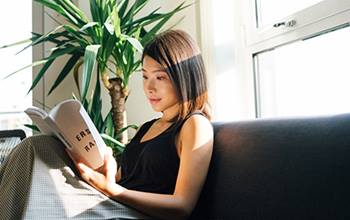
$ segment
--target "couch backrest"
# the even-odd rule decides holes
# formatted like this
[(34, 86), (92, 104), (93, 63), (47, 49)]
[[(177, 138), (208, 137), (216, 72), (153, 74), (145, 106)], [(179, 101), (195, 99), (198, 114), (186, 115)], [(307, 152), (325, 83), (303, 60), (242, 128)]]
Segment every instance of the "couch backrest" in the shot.
[(308, 118), (280, 119), (263, 119), (240, 122), (222, 123), (214, 123), (215, 137), (213, 155), (207, 179), (198, 203), (190, 219), (328, 219), (345, 219), (350, 218), (350, 114), (333, 116)]

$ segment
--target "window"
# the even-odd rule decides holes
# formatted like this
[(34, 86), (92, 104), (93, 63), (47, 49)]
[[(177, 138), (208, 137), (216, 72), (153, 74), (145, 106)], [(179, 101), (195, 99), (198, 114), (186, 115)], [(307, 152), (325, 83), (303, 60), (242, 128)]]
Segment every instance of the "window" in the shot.
[[(30, 67), (25, 70), (6, 79), (4, 77), (22, 67), (26, 66), (32, 62), (32, 51), (30, 48), (17, 55), (15, 54), (22, 49), (24, 45), (0, 49), (0, 58), (1, 62), (0, 69), (0, 130), (19, 128), (24, 128), (23, 123), (31, 123), (23, 112), (24, 109), (32, 105), (32, 95), (27, 93), (32, 81), (32, 71)], [(0, 7), (0, 21), (2, 30), (2, 34), (0, 36), (0, 45), (4, 45), (16, 42), (30, 37), (32, 29), (32, 1), (6, 1), (6, 7)]]
[(265, 117), (278, 116), (301, 115), (328, 114), (337, 113), (350, 112), (350, 103), (349, 99), (350, 89), (350, 75), (348, 69), (348, 51), (350, 51), (350, 27), (336, 29), (335, 31), (312, 38), (295, 42), (272, 50), (255, 55), (256, 62), (259, 68), (257, 73), (259, 81), (259, 96), (260, 116)]
[(256, 117), (294, 116), (330, 114), (350, 112), (350, 91), (348, 84), (350, 77), (347, 65), (347, 55), (350, 48), (350, 31), (349, 27), (350, 17), (350, 0), (327, 0), (321, 1), (317, 0), (299, 1), (280, 1), (256, 0), (249, 3), (251, 13), (246, 17), (245, 24), (247, 28), (247, 44), (246, 51), (248, 51), (247, 59), (251, 59), (251, 71), (246, 73), (254, 74)]

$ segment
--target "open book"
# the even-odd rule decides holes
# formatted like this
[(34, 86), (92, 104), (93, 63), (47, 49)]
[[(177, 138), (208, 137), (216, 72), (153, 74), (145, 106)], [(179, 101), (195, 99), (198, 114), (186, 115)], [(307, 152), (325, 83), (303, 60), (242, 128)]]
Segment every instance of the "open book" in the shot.
[(31, 119), (35, 125), (39, 128), (42, 133), (55, 136), (65, 145), (75, 159), (84, 163), (88, 166), (94, 169), (101, 167), (103, 164), (104, 153), (106, 146), (95, 126), (87, 113), (79, 101), (75, 100), (66, 100), (57, 105), (48, 113), (41, 109), (36, 107), (31, 107), (25, 110), (25, 112)]

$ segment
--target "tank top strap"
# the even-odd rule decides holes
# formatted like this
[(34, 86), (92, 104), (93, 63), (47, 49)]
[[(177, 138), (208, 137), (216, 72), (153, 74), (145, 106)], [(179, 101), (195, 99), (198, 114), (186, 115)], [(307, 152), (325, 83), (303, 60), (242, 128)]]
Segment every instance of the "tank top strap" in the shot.
[(205, 116), (203, 112), (198, 110), (199, 111), (195, 111), (186, 116), (184, 120), (182, 121), (184, 122), (193, 115), (201, 115), (205, 117)]
[(192, 116), (195, 115), (201, 115), (205, 117), (206, 117), (204, 113), (200, 111), (195, 111), (189, 114), (182, 120), (178, 122), (177, 123), (174, 127), (174, 131), (173, 129), (174, 133), (175, 133), (179, 132), (183, 125), (187, 120), (188, 119)]

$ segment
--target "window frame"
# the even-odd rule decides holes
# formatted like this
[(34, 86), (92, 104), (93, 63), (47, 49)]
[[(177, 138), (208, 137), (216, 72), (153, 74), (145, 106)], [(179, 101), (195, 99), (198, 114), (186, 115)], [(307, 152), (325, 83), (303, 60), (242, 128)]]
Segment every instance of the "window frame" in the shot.
[(252, 53), (257, 53), (302, 39), (306, 39), (327, 31), (350, 21), (350, 1), (344, 0), (325, 0), (294, 14), (285, 17), (275, 22), (275, 23), (292, 21), (293, 19), (297, 23), (292, 27), (286, 27), (282, 26), (280, 27), (266, 26), (257, 28), (257, 21), (255, 1), (247, 1), (249, 10), (251, 14), (246, 21), (247, 37), (247, 45)]
[(244, 24), (246, 44), (243, 52), (246, 54), (246, 63), (248, 66), (246, 73), (254, 77), (251, 83), (254, 89), (255, 117), (260, 119), (261, 115), (261, 99), (259, 89), (259, 69), (257, 65), (258, 60), (256, 54), (272, 50), (281, 46), (301, 40), (306, 40), (339, 28), (345, 26), (349, 26), (350, 20), (350, 1), (344, 0), (325, 0), (296, 13), (287, 16), (275, 22), (285, 22), (295, 20), (296, 24), (291, 27), (281, 27), (277, 28), (270, 26), (257, 27), (257, 7), (255, 4), (256, 0), (247, 1), (241, 0), (247, 9), (244, 18)]

